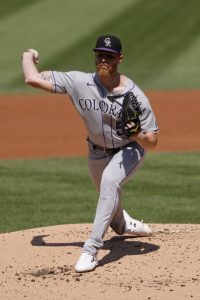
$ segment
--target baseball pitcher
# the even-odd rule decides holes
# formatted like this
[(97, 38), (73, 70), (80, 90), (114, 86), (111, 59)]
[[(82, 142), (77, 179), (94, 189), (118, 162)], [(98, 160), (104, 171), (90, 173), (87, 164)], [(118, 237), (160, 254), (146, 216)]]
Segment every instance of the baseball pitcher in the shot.
[(144, 160), (146, 149), (153, 149), (157, 143), (158, 128), (153, 111), (148, 99), (138, 86), (129, 78), (117, 70), (123, 59), (122, 46), (119, 38), (112, 35), (99, 36), (93, 49), (96, 69), (95, 73), (87, 73), (79, 71), (69, 71), (65, 72), (53, 71), (45, 71), (39, 72), (37, 66), (39, 59), (39, 55), (37, 51), (33, 49), (29, 49), (22, 54), (22, 67), (26, 83), (36, 88), (42, 89), (52, 93), (63, 93), (69, 95), (72, 102), (84, 121), (88, 134), (87, 138), (88, 148), (88, 162), (90, 174), (96, 188), (99, 192), (99, 197), (92, 229), (90, 235), (84, 244), (82, 252), (75, 267), (76, 272), (85, 272), (94, 270), (98, 264), (97, 255), (99, 250), (103, 245), (103, 238), (109, 226), (119, 235), (128, 234), (132, 234), (138, 236), (149, 236), (152, 232), (148, 225), (130, 217), (122, 207), (121, 191), (124, 184), (129, 181)]

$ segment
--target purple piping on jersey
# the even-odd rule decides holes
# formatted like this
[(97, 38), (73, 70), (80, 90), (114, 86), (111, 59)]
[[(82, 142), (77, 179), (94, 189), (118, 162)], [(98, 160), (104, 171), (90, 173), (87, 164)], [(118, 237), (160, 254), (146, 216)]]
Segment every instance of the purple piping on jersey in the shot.
[(113, 136), (113, 119), (111, 114), (111, 135), (113, 148), (115, 148), (115, 146)]
[(52, 70), (52, 75), (54, 83), (54, 93), (56, 93), (56, 86), (57, 86), (54, 75), (53, 71)]
[[(100, 84), (97, 84), (99, 83), (95, 80), (95, 76), (93, 74), (93, 79), (95, 83), (99, 88), (101, 91), (103, 96), (102, 101), (104, 99), (105, 95), (104, 91)], [(103, 126), (103, 113), (101, 110), (102, 124), (102, 131), (105, 147), (106, 149), (107, 147), (104, 131)]]
[(101, 110), (102, 122), (102, 131), (104, 140), (105, 148), (107, 148), (107, 146), (104, 132), (103, 123), (103, 113)]
[(134, 86), (130, 88), (127, 92), (127, 93), (133, 90), (135, 86), (135, 82), (133, 85)]
[[(142, 153), (137, 149), (140, 153), (141, 157), (129, 172), (126, 176), (120, 183), (120, 185), (123, 184), (124, 180), (125, 182), (127, 178), (132, 174), (135, 169), (136, 171), (138, 167), (139, 168), (144, 159), (145, 155), (145, 151), (142, 147), (143, 150)], [(135, 148), (134, 150), (136, 150)], [(123, 151), (122, 149), (121, 151)]]

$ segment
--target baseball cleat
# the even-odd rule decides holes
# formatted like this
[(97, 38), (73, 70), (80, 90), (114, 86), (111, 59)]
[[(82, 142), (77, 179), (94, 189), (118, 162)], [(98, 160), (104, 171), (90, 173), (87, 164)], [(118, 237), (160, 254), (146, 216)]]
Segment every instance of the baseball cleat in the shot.
[(88, 272), (93, 270), (98, 266), (98, 262), (96, 258), (96, 257), (93, 256), (87, 253), (83, 252), (79, 258), (76, 264), (75, 269), (76, 272)]
[(142, 237), (150, 236), (152, 235), (152, 231), (150, 227), (146, 224), (142, 222), (144, 221), (139, 221), (135, 219), (131, 218), (125, 210), (123, 210), (124, 220), (125, 218), (126, 224), (126, 231), (125, 233)]

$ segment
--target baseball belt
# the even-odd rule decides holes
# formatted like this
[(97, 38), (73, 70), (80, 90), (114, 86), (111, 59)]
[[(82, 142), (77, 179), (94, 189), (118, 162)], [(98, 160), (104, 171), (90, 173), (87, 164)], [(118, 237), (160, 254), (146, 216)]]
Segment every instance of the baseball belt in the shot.
[(129, 143), (123, 146), (115, 148), (108, 148), (97, 145), (92, 142), (88, 139), (86, 140), (89, 141), (91, 143), (93, 151), (94, 150), (98, 150), (102, 151), (107, 154), (111, 154), (111, 155), (115, 154), (122, 149), (132, 143)]

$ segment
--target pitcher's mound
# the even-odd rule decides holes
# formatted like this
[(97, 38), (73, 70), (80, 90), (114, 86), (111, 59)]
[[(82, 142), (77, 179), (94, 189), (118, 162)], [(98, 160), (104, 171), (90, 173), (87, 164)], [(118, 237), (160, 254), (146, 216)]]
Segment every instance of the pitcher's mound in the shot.
[(98, 255), (99, 265), (95, 271), (82, 274), (75, 273), (74, 266), (80, 254), (83, 243), (88, 237), (91, 229), (91, 224), (77, 224), (75, 225), (61, 225), (4, 234), (0, 235), (1, 254), (0, 259), (0, 299), (18, 300), (27, 299), (35, 300), (86, 299), (110, 300), (115, 299), (138, 299), (169, 300), (199, 299), (200, 291), (200, 225), (163, 225), (157, 224), (152, 226), (155, 234), (149, 238), (142, 238), (126, 236), (118, 236), (110, 229), (105, 237), (105, 245)]

